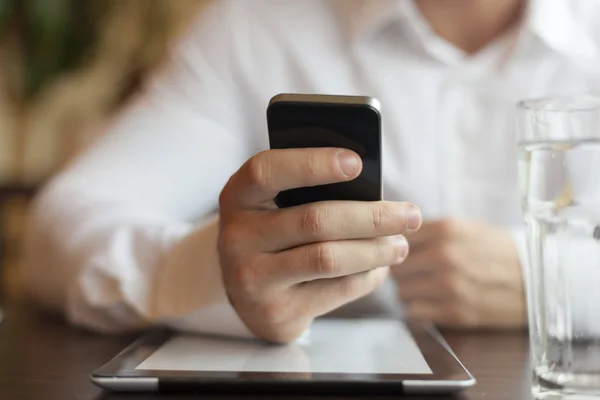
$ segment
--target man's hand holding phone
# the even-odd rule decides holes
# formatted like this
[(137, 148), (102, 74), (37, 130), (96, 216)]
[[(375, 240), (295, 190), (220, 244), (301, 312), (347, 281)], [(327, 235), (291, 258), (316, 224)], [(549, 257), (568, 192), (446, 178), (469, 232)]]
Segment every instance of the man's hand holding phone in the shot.
[(422, 221), (421, 213), (415, 206), (407, 203), (350, 201), (325, 201), (278, 209), (274, 201), (277, 194), (284, 190), (353, 180), (361, 173), (362, 165), (360, 157), (351, 151), (337, 148), (267, 150), (252, 157), (231, 178), (220, 195), (220, 235), (218, 244), (224, 283), (232, 305), (250, 330), (259, 337), (272, 342), (289, 342), (300, 336), (315, 318), (369, 293), (382, 283), (388, 272), (388, 266), (402, 262), (408, 254), (408, 244), (402, 233), (418, 230)]

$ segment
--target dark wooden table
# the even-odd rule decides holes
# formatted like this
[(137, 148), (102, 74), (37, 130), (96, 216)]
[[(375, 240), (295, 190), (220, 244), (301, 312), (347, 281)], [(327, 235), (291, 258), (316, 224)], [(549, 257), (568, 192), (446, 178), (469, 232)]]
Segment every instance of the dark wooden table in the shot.
[[(89, 381), (88, 374), (107, 361), (133, 340), (135, 336), (103, 336), (71, 328), (58, 317), (47, 314), (23, 303), (2, 304), (6, 318), (0, 325), (0, 400), (96, 400), (167, 399), (210, 398), (206, 396), (188, 396), (137, 394), (118, 394), (104, 393)], [(529, 387), (530, 376), (527, 360), (527, 339), (524, 333), (455, 333), (445, 333), (446, 338), (459, 357), (478, 380), (478, 384), (457, 399), (515, 400), (531, 398)], [(214, 399), (228, 400), (231, 398), (222, 396)], [(255, 395), (246, 399), (258, 399)]]

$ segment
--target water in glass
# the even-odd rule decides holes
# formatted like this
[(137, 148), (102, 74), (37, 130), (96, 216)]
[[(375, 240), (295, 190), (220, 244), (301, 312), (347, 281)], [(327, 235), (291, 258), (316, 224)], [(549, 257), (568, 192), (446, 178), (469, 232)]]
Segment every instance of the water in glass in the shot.
[(534, 394), (541, 398), (557, 398), (570, 393), (594, 395), (600, 395), (600, 139), (567, 141), (529, 142), (520, 146), (520, 174), (521, 196), (528, 232), (530, 267), (528, 273), (528, 295), (531, 347), (534, 376)]

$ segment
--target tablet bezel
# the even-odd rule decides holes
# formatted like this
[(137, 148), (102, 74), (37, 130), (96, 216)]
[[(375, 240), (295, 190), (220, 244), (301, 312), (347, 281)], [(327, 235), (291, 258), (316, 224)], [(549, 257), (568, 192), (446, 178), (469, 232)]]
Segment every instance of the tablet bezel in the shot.
[(91, 378), (94, 383), (111, 390), (140, 391), (150, 391), (168, 389), (180, 390), (206, 388), (218, 389), (222, 384), (224, 389), (233, 383), (237, 386), (264, 386), (267, 382), (273, 389), (277, 386), (302, 385), (311, 382), (316, 383), (342, 385), (349, 382), (354, 386), (358, 384), (398, 385), (403, 387), (405, 391), (424, 392), (455, 392), (474, 385), (475, 380), (458, 359), (438, 331), (430, 324), (417, 321), (398, 321), (407, 326), (431, 370), (432, 374), (369, 374), (321, 373), (271, 372), (217, 371), (184, 371), (146, 370), (136, 369), (140, 364), (177, 333), (167, 330), (157, 330), (145, 334), (92, 374)]

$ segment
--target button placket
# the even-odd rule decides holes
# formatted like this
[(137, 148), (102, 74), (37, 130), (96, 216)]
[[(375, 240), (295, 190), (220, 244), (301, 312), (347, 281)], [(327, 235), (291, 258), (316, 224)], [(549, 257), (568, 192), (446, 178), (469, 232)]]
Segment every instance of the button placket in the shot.
[(450, 212), (457, 215), (479, 213), (477, 202), (472, 198), (473, 186), (478, 183), (473, 179), (473, 175), (480, 166), (481, 156), (480, 143), (484, 138), (483, 132), (486, 114), (481, 102), (485, 100), (479, 94), (481, 89), (480, 84), (474, 79), (461, 76), (453, 76), (446, 85), (447, 101), (454, 103), (447, 108), (453, 110), (448, 115), (448, 129), (445, 135), (448, 146), (452, 149), (451, 158), (449, 156), (447, 170), (453, 172), (449, 178), (448, 193), (448, 198), (452, 199)]
[(438, 173), (440, 184), (440, 212), (446, 215), (456, 214), (460, 208), (459, 188), (460, 174), (460, 168), (457, 160), (461, 158), (461, 148), (456, 134), (458, 121), (463, 96), (451, 76), (442, 86), (440, 92), (438, 123)]

